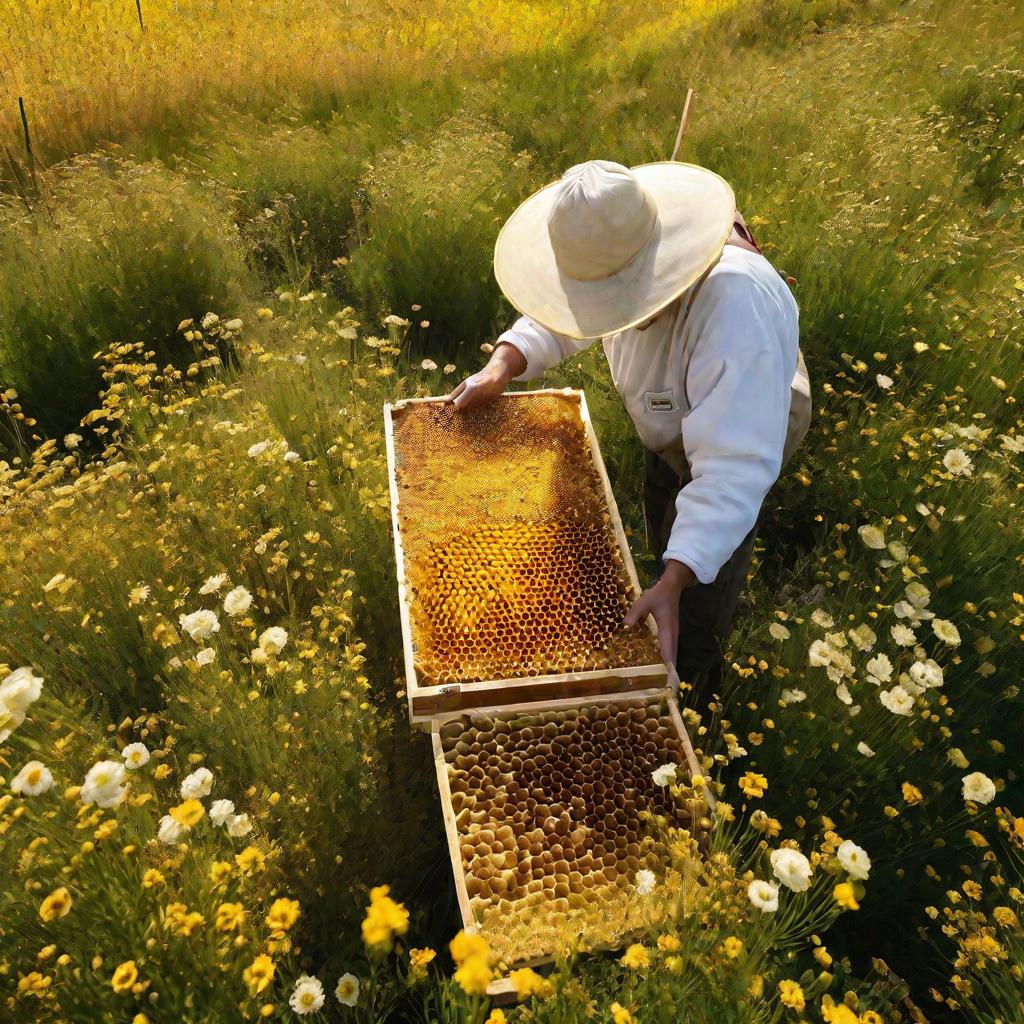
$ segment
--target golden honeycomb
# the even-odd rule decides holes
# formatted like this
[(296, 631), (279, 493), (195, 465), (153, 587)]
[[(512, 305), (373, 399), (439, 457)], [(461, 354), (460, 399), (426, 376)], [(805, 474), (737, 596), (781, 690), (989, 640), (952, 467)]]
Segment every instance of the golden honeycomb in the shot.
[(635, 595), (617, 541), (583, 422), (578, 393), (509, 394), (482, 408), (464, 413), (440, 402), (411, 403), (393, 410), (395, 472), (415, 668), (421, 685), (530, 677), (558, 673), (659, 664), (656, 641), (643, 623), (624, 630), (620, 623)]
[(655, 784), (651, 773), (662, 764), (675, 762), (680, 783), (688, 777), (684, 749), (663, 696), (652, 700), (593, 704), (570, 710), (463, 717), (442, 724), (440, 732), (470, 909), (497, 958), (509, 964), (550, 954), (567, 933), (592, 945), (609, 945), (630, 929), (651, 921), (652, 905), (636, 898), (636, 872), (648, 867), (661, 879), (666, 875), (667, 850), (659, 838), (643, 833), (647, 814), (664, 816), (670, 824), (688, 826), (693, 808), (676, 805), (670, 789)]

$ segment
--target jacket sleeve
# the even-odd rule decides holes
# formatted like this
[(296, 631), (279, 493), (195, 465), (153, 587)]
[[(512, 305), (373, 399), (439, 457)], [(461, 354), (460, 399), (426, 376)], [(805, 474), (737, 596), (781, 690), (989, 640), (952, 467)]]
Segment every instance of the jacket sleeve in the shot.
[(527, 366), (525, 372), (514, 379), (518, 381), (529, 381), (538, 378), (562, 360), (585, 351), (597, 339), (579, 340), (551, 332), (528, 317), (522, 315), (510, 329), (500, 335), (496, 343), (506, 342), (517, 348), (526, 360)]
[(780, 331), (780, 311), (742, 275), (724, 274), (708, 278), (689, 326), (696, 339), (685, 379), (689, 410), (682, 422), (684, 449), (693, 480), (681, 489), (676, 502), (677, 513), (664, 557), (689, 565), (700, 582), (709, 584), (755, 524), (764, 497), (779, 475), (786, 435), (793, 367), (787, 364), (788, 341)]

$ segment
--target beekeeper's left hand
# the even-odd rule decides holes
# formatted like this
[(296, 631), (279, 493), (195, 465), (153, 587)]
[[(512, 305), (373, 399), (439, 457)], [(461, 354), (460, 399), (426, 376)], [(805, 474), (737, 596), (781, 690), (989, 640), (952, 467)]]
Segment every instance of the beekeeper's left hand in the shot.
[(644, 592), (630, 609), (623, 621), (623, 626), (631, 626), (641, 621), (649, 614), (653, 616), (657, 627), (659, 643), (663, 660), (670, 666), (676, 663), (679, 637), (679, 604), (682, 591), (696, 580), (691, 569), (682, 562), (671, 559), (666, 562), (665, 570), (656, 584)]

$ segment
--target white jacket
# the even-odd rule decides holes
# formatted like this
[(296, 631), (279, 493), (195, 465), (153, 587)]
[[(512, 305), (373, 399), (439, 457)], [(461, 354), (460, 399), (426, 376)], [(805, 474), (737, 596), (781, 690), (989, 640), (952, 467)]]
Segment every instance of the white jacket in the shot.
[[(602, 340), (613, 380), (644, 444), (690, 480), (679, 492), (675, 522), (664, 557), (686, 563), (702, 583), (710, 583), (753, 526), (766, 493), (778, 477), (786, 445), (792, 387), (810, 395), (798, 344), (798, 308), (789, 288), (765, 257), (735, 245), (727, 245), (718, 264), (709, 272), (686, 315), (692, 288), (669, 306), (644, 330), (633, 328)], [(526, 359), (527, 369), (517, 380), (533, 380), (558, 363), (594, 344), (554, 334), (524, 315), (497, 340), (515, 346)]]

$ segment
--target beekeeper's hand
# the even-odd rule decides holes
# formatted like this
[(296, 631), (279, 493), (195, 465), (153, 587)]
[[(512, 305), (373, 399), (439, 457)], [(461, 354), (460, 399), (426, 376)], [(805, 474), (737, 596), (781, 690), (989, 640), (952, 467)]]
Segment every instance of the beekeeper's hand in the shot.
[(526, 370), (526, 359), (512, 344), (500, 343), (494, 350), (488, 363), (484, 368), (464, 380), (446, 397), (446, 401), (451, 403), (460, 411), (470, 410), (488, 404), (503, 394), (509, 382)]
[(659, 643), (663, 660), (670, 665), (676, 664), (679, 636), (679, 605), (682, 591), (696, 580), (691, 569), (683, 563), (669, 558), (661, 578), (636, 601), (624, 618), (623, 626), (631, 626), (641, 621), (649, 614), (653, 616), (657, 627)]

